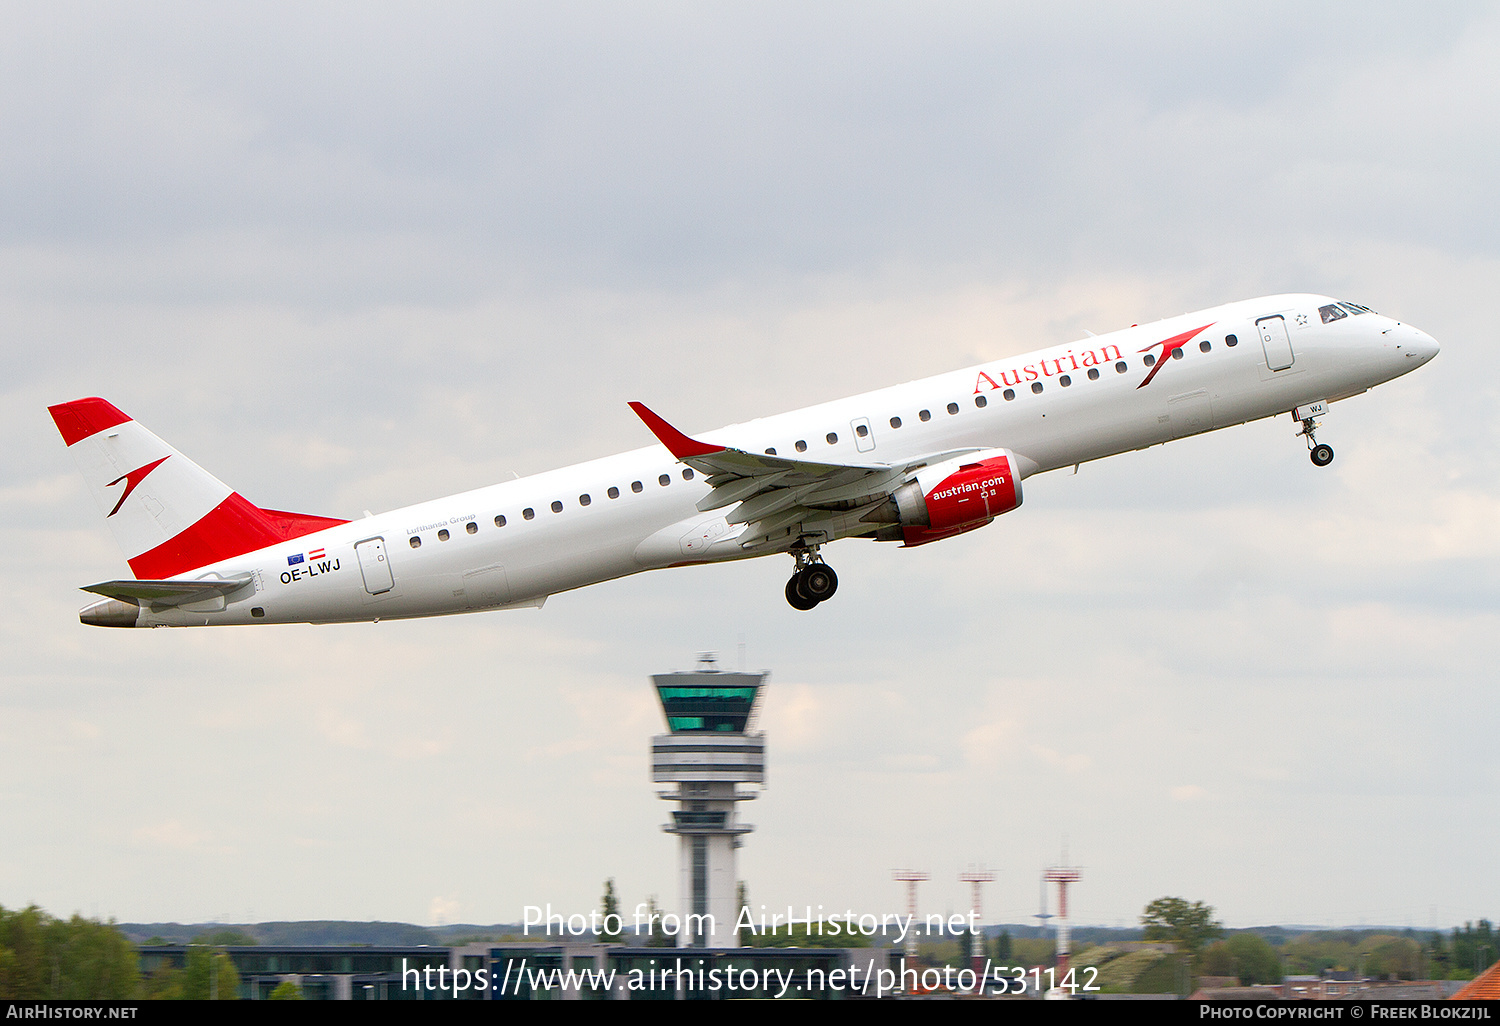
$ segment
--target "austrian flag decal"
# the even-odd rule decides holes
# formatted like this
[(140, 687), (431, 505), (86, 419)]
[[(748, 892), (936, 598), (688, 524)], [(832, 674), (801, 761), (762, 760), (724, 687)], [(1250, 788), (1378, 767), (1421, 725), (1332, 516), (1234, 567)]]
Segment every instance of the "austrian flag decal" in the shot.
[(280, 579), (283, 584), (290, 584), (309, 580), (341, 569), (340, 559), (328, 559), (325, 547), (303, 553), (294, 554), (287, 557), (287, 564), (291, 569), (280, 572)]

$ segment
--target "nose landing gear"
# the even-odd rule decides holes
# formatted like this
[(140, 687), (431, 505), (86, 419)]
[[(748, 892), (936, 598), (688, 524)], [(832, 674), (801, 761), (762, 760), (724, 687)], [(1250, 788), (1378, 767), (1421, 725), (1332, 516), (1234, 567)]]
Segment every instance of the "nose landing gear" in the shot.
[(1294, 418), (1300, 421), (1302, 428), (1297, 436), (1306, 438), (1311, 462), (1318, 467), (1325, 467), (1332, 463), (1334, 456), (1334, 451), (1331, 446), (1316, 441), (1315, 432), (1320, 425), (1314, 418), (1326, 412), (1327, 404), (1321, 401), (1296, 408), (1293, 413)]
[(795, 548), (792, 553), (797, 561), (797, 570), (788, 581), (785, 590), (786, 599), (792, 607), (800, 611), (810, 610), (821, 602), (833, 596), (838, 587), (838, 578), (832, 568), (823, 563), (817, 553), (817, 546)]

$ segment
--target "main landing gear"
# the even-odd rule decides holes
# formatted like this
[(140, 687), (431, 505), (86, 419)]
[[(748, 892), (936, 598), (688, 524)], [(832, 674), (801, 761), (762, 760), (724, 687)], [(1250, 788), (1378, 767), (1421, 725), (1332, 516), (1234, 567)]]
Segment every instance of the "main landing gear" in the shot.
[(1320, 425), (1313, 417), (1326, 412), (1326, 403), (1319, 402), (1293, 410), (1293, 416), (1301, 422), (1302, 429), (1297, 436), (1306, 438), (1311, 462), (1318, 467), (1325, 467), (1332, 463), (1334, 456), (1334, 451), (1330, 445), (1316, 442), (1315, 431)]
[(797, 569), (786, 585), (785, 594), (790, 605), (800, 611), (810, 610), (822, 601), (832, 597), (837, 589), (838, 581), (836, 573), (820, 559), (817, 553), (817, 546), (795, 548), (792, 553), (797, 562)]

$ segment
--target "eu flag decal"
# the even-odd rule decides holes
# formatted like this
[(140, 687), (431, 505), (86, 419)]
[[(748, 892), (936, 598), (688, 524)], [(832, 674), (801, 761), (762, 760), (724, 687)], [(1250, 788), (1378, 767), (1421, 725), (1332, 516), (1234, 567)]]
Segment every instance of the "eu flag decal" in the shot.
[(304, 554), (299, 553), (288, 557), (287, 562), (288, 565), (295, 565), (304, 562)]

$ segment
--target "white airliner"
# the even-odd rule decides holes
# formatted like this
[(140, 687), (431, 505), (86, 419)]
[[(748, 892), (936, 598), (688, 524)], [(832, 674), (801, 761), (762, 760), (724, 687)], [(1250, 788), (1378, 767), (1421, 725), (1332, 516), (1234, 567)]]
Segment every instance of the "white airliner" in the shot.
[(792, 606), (806, 611), (834, 594), (838, 577), (821, 559), (820, 546), (848, 536), (918, 545), (974, 530), (1022, 504), (1022, 478), (1223, 427), (1290, 412), (1317, 466), (1329, 465), (1334, 452), (1313, 435), (1329, 403), (1356, 395), (1424, 364), (1439, 351), (1431, 336), (1358, 305), (1313, 295), (1283, 295), (1238, 302), (689, 437), (637, 402), (630, 404), (661, 444), (352, 521), (258, 508), (101, 398), (87, 398), (49, 409), (136, 577), (82, 589), (105, 597), (80, 612), (82, 623), (117, 627), (372, 621), (541, 605), (553, 594), (651, 569), (785, 553), (797, 564), (784, 592)]

